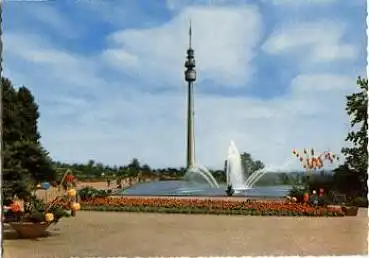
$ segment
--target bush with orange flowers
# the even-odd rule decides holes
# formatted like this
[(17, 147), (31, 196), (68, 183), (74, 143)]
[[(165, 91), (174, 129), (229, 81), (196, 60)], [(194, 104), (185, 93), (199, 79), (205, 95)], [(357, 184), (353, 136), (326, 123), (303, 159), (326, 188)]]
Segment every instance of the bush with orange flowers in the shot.
[(81, 201), (81, 210), (108, 211), (146, 212), (175, 213), (195, 213), (218, 214), (258, 215), (275, 216), (343, 216), (344, 214), (340, 208), (324, 207), (315, 207), (305, 204), (281, 201), (253, 201), (247, 200), (243, 201), (236, 199), (219, 199), (211, 198), (207, 199), (189, 198), (161, 197), (125, 197), (102, 197)]

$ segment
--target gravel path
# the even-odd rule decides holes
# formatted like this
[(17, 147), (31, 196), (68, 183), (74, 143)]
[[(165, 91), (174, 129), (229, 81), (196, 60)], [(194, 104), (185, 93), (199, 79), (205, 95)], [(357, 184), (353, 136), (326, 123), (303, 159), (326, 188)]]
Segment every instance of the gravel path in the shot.
[(79, 212), (75, 218), (65, 219), (55, 226), (50, 227), (51, 236), (34, 240), (26, 240), (14, 239), (15, 235), (11, 230), (6, 229), (4, 233), (4, 257), (9, 258), (40, 257), (78, 257), (139, 256), (143, 257), (152, 256), (206, 256), (293, 255), (342, 255), (367, 254), (368, 221), (367, 209), (361, 209), (359, 216), (338, 218), (284, 217), (223, 216), (209, 215), (190, 215), (168, 214), (93, 212)]

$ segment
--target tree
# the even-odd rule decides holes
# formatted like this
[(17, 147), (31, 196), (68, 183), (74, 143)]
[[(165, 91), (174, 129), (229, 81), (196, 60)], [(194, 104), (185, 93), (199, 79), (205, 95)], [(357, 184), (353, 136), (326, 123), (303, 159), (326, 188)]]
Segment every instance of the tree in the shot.
[(347, 147), (342, 149), (342, 151), (346, 157), (346, 162), (349, 168), (359, 173), (363, 171), (367, 172), (368, 162), (368, 151), (367, 153), (368, 137), (367, 133), (368, 127), (368, 121), (367, 123), (368, 115), (367, 111), (368, 103), (368, 98), (367, 94), (368, 88), (368, 79), (361, 79), (359, 76), (357, 83), (361, 91), (357, 93), (347, 96), (347, 102), (346, 109), (347, 113), (351, 118), (351, 127), (359, 127), (358, 131), (350, 131), (345, 141), (353, 143), (353, 147)]
[(95, 165), (95, 161), (93, 160), (89, 160), (87, 165), (90, 169), (94, 167)]
[(264, 168), (264, 164), (259, 160), (254, 161), (249, 153), (245, 152), (241, 154), (241, 160), (243, 168), (245, 172), (246, 176), (249, 176), (256, 171)]
[(3, 181), (3, 192), (6, 198), (12, 198), (15, 194), (21, 197), (29, 196), (32, 185), (45, 181), (55, 181), (57, 173), (54, 169), (50, 158), (39, 142), (40, 136), (37, 129), (37, 121), (39, 117), (38, 107), (31, 93), (27, 88), (23, 87), (17, 91), (13, 86), (10, 80), (1, 77), (2, 84), (3, 102)]
[(142, 171), (144, 176), (148, 176), (151, 175), (152, 171), (149, 165), (145, 164), (142, 166)]
[(134, 158), (128, 166), (128, 176), (133, 177), (137, 176), (138, 175), (141, 168), (140, 161), (139, 163), (138, 159)]
[(40, 137), (37, 126), (37, 121), (39, 117), (38, 105), (35, 103), (34, 98), (29, 89), (25, 87), (21, 87), (18, 91), (17, 98), (19, 105), (19, 110), (18, 114), (21, 118), (21, 122), (22, 132), (25, 140), (37, 143), (39, 141)]
[(141, 168), (140, 161), (139, 163), (138, 159), (134, 158), (128, 166), (130, 169), (134, 169), (139, 170)]
[(31, 180), (29, 173), (22, 168), (20, 161), (12, 158), (14, 154), (14, 150), (9, 149), (9, 145), (4, 145), (3, 153), (2, 180), (3, 184), (2, 185), (2, 192), (5, 199), (11, 199), (15, 195), (21, 198), (26, 198), (30, 195), (31, 189), (31, 184), (27, 183)]
[(367, 153), (368, 137), (367, 133), (368, 127), (368, 121), (367, 123), (368, 115), (367, 111), (368, 105), (368, 79), (358, 77), (357, 84), (360, 90), (360, 91), (352, 94), (346, 97), (347, 99), (346, 110), (348, 115), (350, 116), (351, 124), (353, 131), (349, 132), (346, 141), (353, 145), (349, 147), (342, 148), (342, 152), (346, 157), (344, 169), (341, 166), (336, 172), (342, 175), (336, 175), (336, 179), (340, 178), (344, 180), (343, 173), (350, 173), (346, 176), (350, 177), (351, 182), (356, 181), (351, 177), (356, 177), (357, 179), (358, 185), (351, 185), (352, 188), (355, 188), (361, 192), (361, 194), (366, 196), (367, 190), (367, 183), (368, 151)]
[(359, 196), (366, 197), (366, 193), (367, 191), (366, 186), (366, 182), (365, 180), (365, 185), (361, 182), (360, 178), (357, 173), (350, 169), (347, 164), (338, 167), (335, 171), (333, 178), (334, 188), (347, 195), (350, 197), (354, 197)]
[[(42, 146), (36, 143), (24, 141), (20, 141), (8, 146), (5, 152), (4, 161), (4, 167), (7, 168), (12, 169), (12, 175), (9, 175), (9, 173), (3, 173), (4, 181), (12, 180), (13, 176), (18, 173), (24, 175), (18, 176), (21, 178), (27, 178), (27, 181), (29, 181), (30, 185), (35, 185), (43, 181), (51, 181), (55, 180), (56, 176), (56, 172), (53, 168), (51, 159), (48, 157), (48, 153), (44, 150)], [(20, 170), (17, 173), (16, 170)]]
[(279, 175), (278, 173), (280, 183), (284, 185), (290, 184), (292, 180), (290, 178), (287, 174), (288, 173), (280, 173)]
[(2, 102), (3, 105), (2, 122), (3, 144), (6, 145), (11, 144), (21, 139), (22, 135), (21, 125), (18, 112), (19, 111), (17, 97), (17, 93), (12, 84), (10, 80), (2, 77)]

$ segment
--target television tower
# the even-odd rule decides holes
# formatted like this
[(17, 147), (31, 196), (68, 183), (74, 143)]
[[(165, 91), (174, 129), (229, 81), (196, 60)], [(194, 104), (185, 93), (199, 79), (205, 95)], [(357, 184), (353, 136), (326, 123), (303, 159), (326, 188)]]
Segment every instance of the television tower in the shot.
[(188, 94), (187, 117), (187, 169), (194, 167), (195, 163), (195, 151), (194, 128), (194, 100), (193, 91), (194, 83), (196, 80), (196, 73), (195, 66), (194, 51), (191, 46), (192, 40), (192, 32), (191, 23), (190, 21), (189, 32), (189, 47), (187, 51), (187, 59), (184, 66), (186, 67), (185, 74), (185, 79), (188, 84)]

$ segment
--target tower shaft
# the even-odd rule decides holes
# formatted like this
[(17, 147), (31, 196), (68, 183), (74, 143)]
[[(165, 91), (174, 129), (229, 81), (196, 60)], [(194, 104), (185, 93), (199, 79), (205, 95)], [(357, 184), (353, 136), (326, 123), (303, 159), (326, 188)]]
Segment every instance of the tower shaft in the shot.
[(188, 95), (187, 116), (187, 168), (192, 168), (195, 164), (195, 150), (194, 129), (194, 97), (193, 86), (193, 82), (188, 82)]

